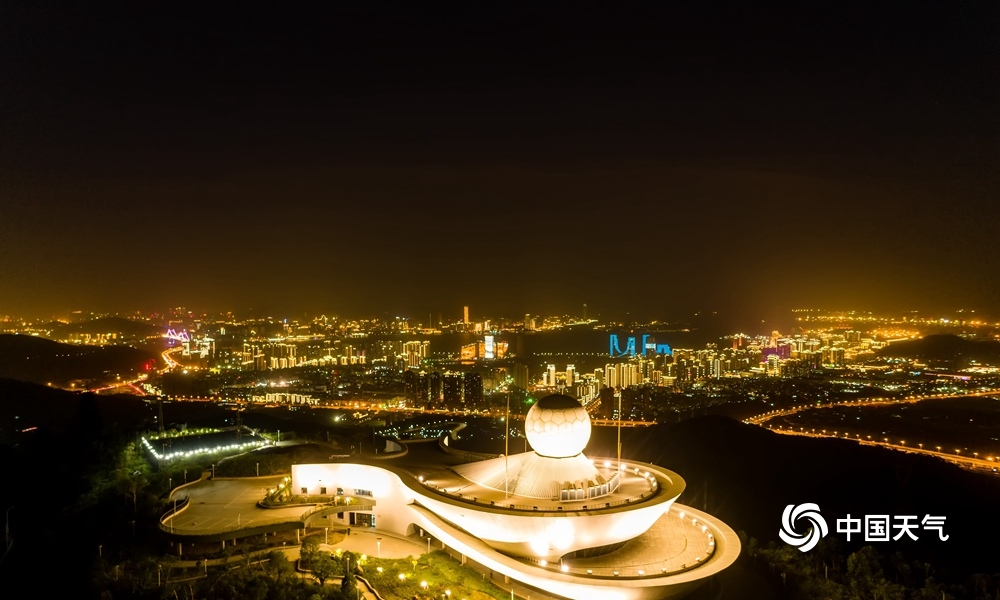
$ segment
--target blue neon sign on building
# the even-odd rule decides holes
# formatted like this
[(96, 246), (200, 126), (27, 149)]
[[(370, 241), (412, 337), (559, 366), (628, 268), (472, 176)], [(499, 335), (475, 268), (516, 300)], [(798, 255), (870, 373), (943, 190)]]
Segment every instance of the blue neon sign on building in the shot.
[(646, 357), (649, 353), (672, 355), (672, 350), (670, 346), (666, 344), (659, 344), (648, 341), (651, 335), (647, 334), (643, 334), (641, 340), (641, 345), (637, 347), (637, 340), (636, 336), (628, 336), (626, 339), (626, 346), (624, 350), (621, 349), (618, 334), (610, 334), (609, 343), (609, 353), (611, 357), (618, 358), (628, 356), (635, 356), (637, 352)]

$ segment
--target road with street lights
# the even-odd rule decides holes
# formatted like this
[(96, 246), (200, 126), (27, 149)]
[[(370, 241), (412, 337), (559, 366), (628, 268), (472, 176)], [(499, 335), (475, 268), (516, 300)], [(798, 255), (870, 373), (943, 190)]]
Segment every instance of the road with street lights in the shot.
[(888, 406), (921, 402), (926, 400), (1000, 396), (1000, 392), (993, 390), (988, 391), (914, 396), (898, 399), (889, 399), (881, 398), (838, 402), (819, 405), (800, 406), (772, 411), (747, 419), (744, 423), (758, 425), (778, 434), (818, 438), (829, 438), (850, 440), (863, 445), (876, 446), (913, 454), (922, 454), (936, 457), (968, 469), (1000, 474), (1000, 456), (987, 455), (981, 458), (977, 452), (963, 454), (961, 449), (950, 450), (940, 446), (927, 447), (920, 443), (907, 444), (906, 440), (897, 440), (884, 437), (880, 440), (870, 435), (863, 436), (846, 431), (811, 428), (807, 431), (805, 427), (796, 428), (769, 424), (772, 420), (811, 410), (819, 410), (840, 407)]

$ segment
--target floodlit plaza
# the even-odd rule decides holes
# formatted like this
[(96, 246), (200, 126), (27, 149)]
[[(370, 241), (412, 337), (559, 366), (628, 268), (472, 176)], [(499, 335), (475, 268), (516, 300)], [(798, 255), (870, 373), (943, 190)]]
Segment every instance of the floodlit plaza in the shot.
[(279, 529), (321, 527), (390, 534), (422, 543), (428, 549), (447, 549), (465, 562), (474, 562), (504, 580), (557, 597), (576, 599), (599, 598), (630, 600), (676, 597), (691, 591), (706, 579), (733, 564), (741, 549), (734, 530), (714, 517), (676, 502), (686, 486), (680, 475), (655, 465), (611, 457), (588, 457), (583, 454), (591, 433), (588, 412), (572, 397), (555, 395), (540, 399), (529, 411), (524, 426), (533, 451), (507, 456), (478, 455), (454, 448), (453, 433), (436, 440), (406, 443), (400, 450), (364, 460), (342, 459), (330, 463), (293, 465), (290, 477), (200, 481), (174, 493), (174, 498), (184, 498), (183, 507), (165, 516), (160, 526), (182, 544), (184, 539), (223, 540)]

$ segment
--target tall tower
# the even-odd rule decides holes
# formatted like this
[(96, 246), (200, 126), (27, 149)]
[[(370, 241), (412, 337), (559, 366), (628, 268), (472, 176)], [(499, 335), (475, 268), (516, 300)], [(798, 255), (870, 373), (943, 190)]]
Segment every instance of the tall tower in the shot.
[(588, 319), (588, 308), (586, 303), (584, 303), (582, 309), (582, 319), (585, 321), (589, 320)]
[(470, 322), (469, 317), (469, 308), (468, 306), (464, 306), (464, 315), (463, 322), (467, 327), (469, 323)]

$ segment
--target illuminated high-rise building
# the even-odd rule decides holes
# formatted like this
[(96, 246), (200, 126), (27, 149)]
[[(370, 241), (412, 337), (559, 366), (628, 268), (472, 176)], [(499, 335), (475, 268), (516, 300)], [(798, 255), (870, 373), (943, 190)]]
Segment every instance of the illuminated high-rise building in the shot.
[(468, 306), (464, 306), (464, 314), (463, 323), (467, 326), (469, 325), (470, 321), (469, 312), (469, 308)]
[(557, 382), (556, 381), (556, 368), (554, 364), (548, 364), (547, 367), (544, 384), (548, 387), (555, 387)]
[(845, 364), (845, 349), (838, 347), (828, 347), (822, 349), (822, 362), (827, 365), (838, 366)]
[(463, 399), (467, 407), (476, 407), (483, 402), (483, 392), (484, 384), (482, 376), (478, 373), (470, 371), (464, 373), (464, 380)]
[(570, 364), (567, 366), (565, 374), (566, 378), (566, 386), (573, 386), (576, 380), (575, 377), (575, 369), (574, 365)]
[(607, 364), (605, 368), (605, 386), (609, 388), (618, 388), (620, 385), (618, 365), (614, 364)]
[(621, 380), (623, 388), (636, 385), (640, 385), (642, 382), (637, 364), (630, 362), (621, 364), (622, 370)]
[(767, 357), (766, 371), (769, 376), (774, 376), (776, 377), (780, 375), (780, 357), (776, 354), (772, 354)]
[(406, 365), (411, 368), (419, 366), (422, 360), (428, 357), (429, 353), (429, 341), (412, 341), (403, 343), (403, 352), (406, 356)]
[(463, 399), (463, 385), (465, 380), (463, 374), (451, 372), (445, 372), (442, 378), (442, 399), (445, 405), (451, 408), (458, 408), (462, 405)]

